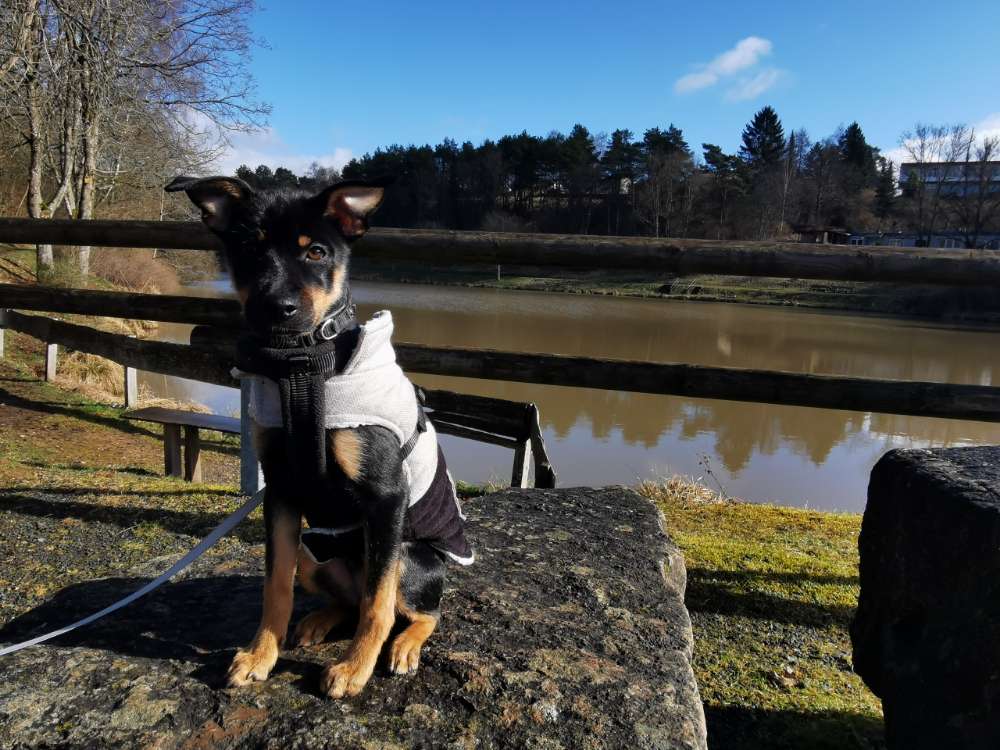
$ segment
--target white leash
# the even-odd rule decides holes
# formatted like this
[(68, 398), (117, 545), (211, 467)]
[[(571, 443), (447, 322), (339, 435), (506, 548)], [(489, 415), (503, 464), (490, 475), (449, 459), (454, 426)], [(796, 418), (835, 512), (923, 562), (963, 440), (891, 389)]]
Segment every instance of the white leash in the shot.
[(188, 553), (158, 577), (124, 598), (97, 612), (69, 625), (23, 642), (0, 648), (0, 657), (49, 640), (91, 623), (131, 603), (160, 586), (192, 563), (234, 528), (262, 503), (264, 493), (263, 489), (252, 496), (246, 503), (225, 519)]

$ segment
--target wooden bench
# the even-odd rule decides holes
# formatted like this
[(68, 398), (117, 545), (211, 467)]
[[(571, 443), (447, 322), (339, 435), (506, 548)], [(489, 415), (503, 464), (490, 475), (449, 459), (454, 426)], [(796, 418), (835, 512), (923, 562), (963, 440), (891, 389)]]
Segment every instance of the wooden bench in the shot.
[[(553, 488), (556, 482), (556, 475), (548, 458), (540, 428), (538, 408), (533, 404), (436, 390), (421, 390), (428, 415), (439, 433), (507, 447), (514, 451), (511, 486)], [(184, 410), (150, 407), (122, 413), (124, 418), (163, 424), (165, 474), (196, 482), (201, 482), (200, 429), (241, 435), (241, 419)], [(182, 460), (182, 428), (183, 432), (183, 465)], [(241, 450), (241, 456), (249, 455)]]
[[(240, 418), (200, 413), (184, 410), (149, 407), (122, 413), (123, 418), (162, 424), (164, 431), (164, 475), (180, 477), (193, 482), (202, 482), (202, 473), (200, 455), (200, 430), (204, 429), (233, 434), (241, 434)], [(182, 467), (181, 433), (183, 427), (183, 470)]]
[[(439, 433), (507, 447), (514, 450), (511, 487), (524, 487), (555, 488), (556, 474), (549, 460), (540, 429), (539, 411), (535, 404), (457, 393), (448, 391), (420, 389), (428, 415)], [(529, 474), (534, 467), (534, 482)]]

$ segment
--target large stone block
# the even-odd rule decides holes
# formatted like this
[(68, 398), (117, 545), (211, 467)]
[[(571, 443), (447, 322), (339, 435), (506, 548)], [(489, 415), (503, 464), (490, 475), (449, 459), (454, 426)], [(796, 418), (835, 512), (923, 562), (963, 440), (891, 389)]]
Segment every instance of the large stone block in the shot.
[(1000, 747), (1000, 447), (979, 447), (935, 450), (895, 450), (886, 454), (873, 469), (860, 538), (860, 595), (858, 609), (851, 627), (855, 669), (883, 701), (888, 747), (908, 750), (954, 748), (993, 750)]
[[(468, 503), (469, 535), (478, 551), (475, 566), (451, 569), (441, 628), (428, 642), (417, 674), (393, 678), (381, 667), (360, 697), (336, 703), (317, 694), (321, 667), (344, 652), (349, 631), (318, 647), (285, 651), (268, 681), (232, 691), (221, 686), (233, 650), (251, 638), (260, 608), (261, 549), (228, 541), (224, 552), (203, 559), (192, 572), (107, 619), (46, 646), (29, 649), (0, 660), (0, 747), (121, 748), (550, 748), (661, 748), (700, 750), (706, 747), (704, 715), (691, 667), (692, 630), (684, 603), (684, 561), (661, 527), (661, 516), (652, 504), (627, 489), (509, 490)], [(8, 642), (64, 624), (124, 595), (166, 564), (161, 560), (127, 578), (104, 579), (71, 587), (0, 631), (0, 641)], [(312, 604), (298, 594), (296, 618)]]

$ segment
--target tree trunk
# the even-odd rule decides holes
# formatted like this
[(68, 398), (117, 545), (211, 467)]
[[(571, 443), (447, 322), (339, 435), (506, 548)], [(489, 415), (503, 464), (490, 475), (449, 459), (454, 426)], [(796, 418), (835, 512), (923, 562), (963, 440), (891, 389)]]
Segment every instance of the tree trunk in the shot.
[[(81, 82), (83, 86), (82, 107), (82, 120), (84, 124), (82, 144), (83, 151), (82, 156), (79, 202), (77, 218), (81, 220), (89, 220), (93, 218), (95, 202), (98, 149), (98, 142), (100, 134), (100, 107), (97, 100), (98, 94), (95, 90), (94, 71), (86, 59), (81, 70)], [(88, 276), (91, 251), (91, 246), (83, 246), (78, 249), (79, 272), (84, 277)]]
[[(96, 190), (97, 152), (97, 141), (99, 134), (99, 126), (96, 120), (88, 124), (84, 137), (83, 152), (82, 182), (78, 215), (77, 219), (88, 220), (93, 218)], [(79, 250), (79, 271), (82, 276), (88, 276), (91, 250), (91, 246), (81, 246)]]
[[(36, 14), (33, 26), (31, 53), (26, 57), (30, 60), (31, 71), (27, 77), (27, 87), (30, 159), (28, 194), (28, 212), (30, 217), (36, 219), (43, 218), (42, 176), (45, 145), (38, 78), (39, 74), (40, 36), (43, 32), (41, 25), (41, 17)], [(52, 244), (39, 244), (36, 250), (36, 271), (51, 270), (54, 264)]]

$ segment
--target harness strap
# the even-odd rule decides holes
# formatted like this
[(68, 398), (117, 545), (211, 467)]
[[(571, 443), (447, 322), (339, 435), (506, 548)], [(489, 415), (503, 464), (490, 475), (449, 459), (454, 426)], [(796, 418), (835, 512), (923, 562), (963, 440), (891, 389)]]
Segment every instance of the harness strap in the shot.
[(417, 400), (417, 423), (414, 432), (410, 437), (401, 447), (401, 460), (405, 461), (408, 457), (415, 447), (420, 437), (427, 430), (427, 418), (423, 407), (425, 402), (425, 396), (422, 390), (415, 384), (413, 386)]
[(325, 381), (335, 373), (337, 365), (336, 337), (355, 325), (355, 307), (348, 290), (335, 307), (312, 332), (289, 334), (273, 333), (267, 337), (245, 336), (238, 342), (237, 363), (242, 370), (262, 375), (276, 382), (280, 393), (283, 428), (286, 434), (289, 462), (299, 470), (302, 481), (319, 481), (326, 475), (327, 451), (325, 421)]

